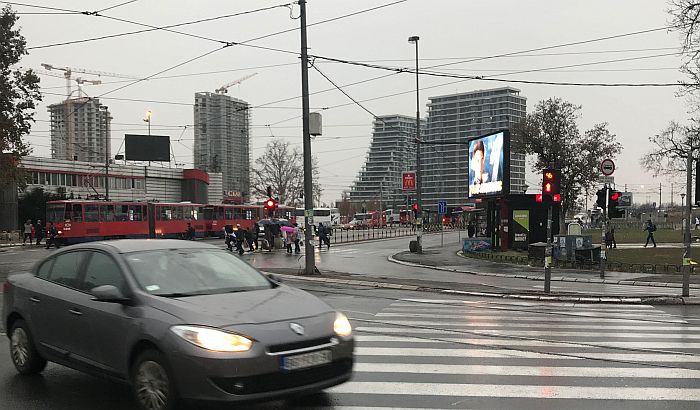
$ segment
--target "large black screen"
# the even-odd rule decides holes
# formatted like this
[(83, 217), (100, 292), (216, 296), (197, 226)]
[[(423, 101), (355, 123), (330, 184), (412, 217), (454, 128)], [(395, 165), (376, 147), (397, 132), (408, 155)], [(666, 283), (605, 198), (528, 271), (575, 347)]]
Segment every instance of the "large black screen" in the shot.
[(141, 135), (125, 134), (125, 154), (126, 160), (141, 161), (170, 161), (170, 149), (169, 136)]

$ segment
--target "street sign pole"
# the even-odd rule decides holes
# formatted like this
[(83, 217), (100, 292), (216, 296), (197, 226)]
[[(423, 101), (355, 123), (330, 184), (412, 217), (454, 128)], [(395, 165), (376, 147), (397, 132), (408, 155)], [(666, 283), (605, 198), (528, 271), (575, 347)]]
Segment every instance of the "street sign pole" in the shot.
[(551, 279), (552, 248), (552, 218), (553, 220), (552, 211), (552, 206), (551, 204), (548, 205), (547, 220), (547, 239), (545, 251), (545, 258), (544, 262), (545, 272), (544, 293), (550, 293)]

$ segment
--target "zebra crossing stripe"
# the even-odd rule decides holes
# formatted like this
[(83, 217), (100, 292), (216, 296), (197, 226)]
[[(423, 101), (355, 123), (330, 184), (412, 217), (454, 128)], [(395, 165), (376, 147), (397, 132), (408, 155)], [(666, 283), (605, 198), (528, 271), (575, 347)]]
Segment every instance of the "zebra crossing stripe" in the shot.
[[(700, 334), (669, 334), (668, 332), (654, 333), (638, 333), (622, 332), (600, 333), (560, 331), (548, 331), (544, 325), (542, 330), (506, 330), (506, 331), (487, 329), (474, 329), (480, 334), (487, 336), (517, 336), (540, 337), (563, 337), (594, 338), (606, 337), (628, 339), (651, 339), (656, 338), (690, 340), (700, 340)], [(441, 329), (437, 329), (414, 327), (370, 327), (360, 326), (355, 329), (359, 332), (366, 331), (371, 332), (408, 334), (456, 334), (463, 330), (471, 332), (472, 326), (465, 326), (465, 330), (457, 327), (451, 328), (455, 332), (447, 332)], [(385, 326), (391, 326), (391, 323), (386, 323)], [(435, 322), (430, 325), (435, 326)]]
[(502, 349), (448, 348), (437, 349), (429, 348), (368, 347), (367, 347), (358, 346), (355, 350), (356, 357), (369, 356), (415, 357), (444, 357), (467, 358), (532, 358), (562, 360), (575, 360), (592, 359), (649, 363), (654, 362), (700, 363), (700, 356), (677, 354), (653, 353), (612, 353), (582, 352), (574, 356), (567, 354), (522, 351), (518, 350)]
[[(501, 319), (499, 318), (492, 318), (494, 321), (486, 323), (474, 322), (469, 321), (455, 322), (422, 321), (400, 320), (392, 320), (383, 322), (382, 324), (389, 325), (428, 326), (451, 327), (463, 327), (471, 329), (486, 327), (506, 327), (510, 329), (522, 328), (526, 329), (533, 328), (544, 328), (545, 330), (556, 329), (581, 329), (586, 331), (593, 330), (609, 331), (624, 330), (659, 332), (677, 331), (692, 332), (700, 332), (700, 327), (692, 326), (652, 326), (648, 325), (644, 326), (624, 325), (612, 324), (583, 326), (579, 324), (530, 323), (513, 323), (493, 322)], [(696, 336), (700, 337), (700, 333)]]
[[(409, 336), (358, 335), (355, 336), (355, 340), (360, 343), (371, 342), (379, 342), (413, 344), (418, 343), (430, 343), (445, 344), (450, 342), (489, 346), (543, 347), (560, 347), (565, 346), (572, 347), (591, 348), (589, 341), (588, 345), (571, 341), (551, 342), (545, 341), (514, 339), (474, 338), (469, 338), (455, 337), (454, 334), (449, 333), (444, 335), (440, 335), (440, 340), (432, 340), (428, 341), (423, 338), (413, 338)], [(647, 349), (700, 349), (700, 343), (682, 342), (656, 342), (634, 341), (618, 341), (620, 342), (607, 341), (601, 342), (599, 341), (594, 343), (599, 347)]]
[(700, 370), (657, 368), (621, 368), (599, 367), (562, 367), (471, 365), (435, 364), (403, 363), (360, 363), (355, 364), (354, 372), (363, 372), (394, 373), (409, 373), (430, 375), (441, 374), (462, 376), (466, 375), (529, 376), (563, 377), (624, 378), (700, 378)]
[[(596, 323), (600, 324), (607, 323), (640, 323), (640, 319), (604, 318), (585, 318), (581, 319), (561, 316), (541, 317), (537, 317), (521, 316), (515, 317), (508, 315), (475, 315), (470, 313), (458, 314), (439, 314), (417, 313), (393, 313), (379, 313), (374, 316), (384, 318), (419, 318), (442, 319), (467, 319), (471, 321), (477, 321), (481, 320), (488, 321), (499, 320), (497, 321), (528, 322), (542, 322), (553, 323), (564, 322), (587, 323)], [(671, 321), (660, 319), (669, 324), (677, 323), (678, 325), (688, 324), (688, 321)]]
[(700, 389), (696, 388), (618, 387), (606, 387), (560, 386), (552, 385), (544, 386), (488, 384), (415, 383), (405, 382), (349, 382), (327, 390), (332, 393), (363, 394), (394, 395), (444, 396), (459, 397), (524, 398), (552, 399), (550, 398), (567, 399), (625, 400), (666, 401), (670, 400), (681, 401), (697, 401), (700, 397)]

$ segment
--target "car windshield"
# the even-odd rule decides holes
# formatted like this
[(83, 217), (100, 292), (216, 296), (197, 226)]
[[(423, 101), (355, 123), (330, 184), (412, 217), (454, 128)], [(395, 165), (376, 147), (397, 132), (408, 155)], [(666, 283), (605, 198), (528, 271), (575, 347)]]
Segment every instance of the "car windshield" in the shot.
[(219, 250), (196, 249), (198, 250), (174, 249), (166, 250), (135, 252), (126, 255), (126, 259), (136, 279), (143, 290), (153, 295), (174, 297), (246, 291), (271, 288), (270, 282), (256, 270), (230, 253)]

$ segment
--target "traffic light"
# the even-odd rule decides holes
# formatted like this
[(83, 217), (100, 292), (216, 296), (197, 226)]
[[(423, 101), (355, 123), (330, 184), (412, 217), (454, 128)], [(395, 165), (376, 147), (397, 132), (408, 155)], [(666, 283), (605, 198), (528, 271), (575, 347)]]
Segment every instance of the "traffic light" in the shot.
[(607, 192), (610, 188), (605, 188), (598, 190), (596, 193), (597, 198), (596, 203), (597, 206), (602, 209), (606, 209), (607, 204), (606, 203)]
[(549, 168), (543, 170), (542, 191), (543, 196), (556, 202), (560, 202), (561, 198), (560, 192), (561, 174), (560, 170)]
[(269, 199), (265, 201), (264, 208), (269, 212), (267, 213), (271, 216), (273, 211), (276, 209), (277, 205), (276, 201), (272, 198), (269, 198)]
[(418, 213), (418, 204), (413, 202), (412, 207), (414, 218), (417, 217)]
[(624, 217), (624, 210), (618, 208), (621, 195), (619, 191), (608, 189), (608, 205), (607, 214), (608, 218), (619, 218)]

